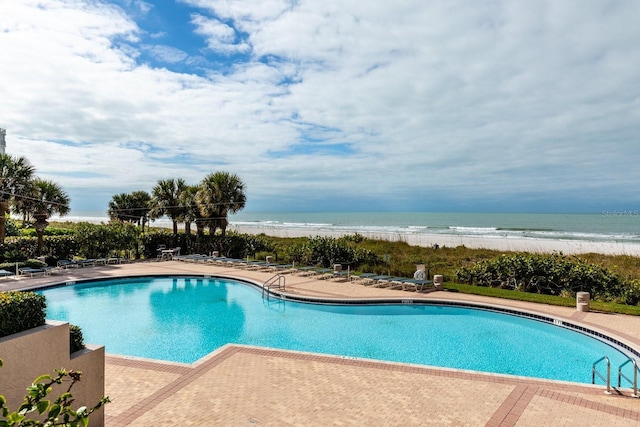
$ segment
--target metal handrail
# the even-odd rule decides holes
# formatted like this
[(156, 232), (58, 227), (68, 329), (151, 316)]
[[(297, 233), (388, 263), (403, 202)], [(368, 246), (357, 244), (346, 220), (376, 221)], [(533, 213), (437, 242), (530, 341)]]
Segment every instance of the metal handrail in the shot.
[[(623, 378), (633, 384), (633, 392), (632, 397), (636, 398), (640, 397), (638, 394), (638, 372), (640, 369), (636, 360), (632, 358), (629, 358), (623, 363), (619, 366), (618, 371), (618, 387), (621, 387), (621, 379)], [(622, 372), (622, 368), (627, 364), (631, 362), (634, 367), (633, 371), (634, 375), (633, 376), (633, 381), (626, 376)]]
[(285, 290), (286, 280), (285, 276), (281, 274), (276, 274), (263, 283), (262, 288), (262, 293), (263, 299), (266, 291), (268, 296), (272, 287), (276, 287), (281, 290)]
[[(611, 373), (611, 366), (609, 358), (607, 356), (603, 356), (603, 357), (594, 362), (592, 366), (592, 384), (595, 384), (595, 377), (596, 375), (604, 381), (605, 381), (607, 387), (605, 393), (607, 394), (611, 394), (611, 387), (610, 383)], [(607, 374), (606, 378), (601, 375), (596, 369), (596, 365), (606, 359), (607, 367)]]

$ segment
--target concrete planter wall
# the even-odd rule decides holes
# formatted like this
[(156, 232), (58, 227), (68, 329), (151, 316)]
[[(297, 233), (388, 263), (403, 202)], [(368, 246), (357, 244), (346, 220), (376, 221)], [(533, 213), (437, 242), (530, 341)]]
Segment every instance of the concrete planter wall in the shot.
[[(75, 384), (72, 390), (75, 401), (73, 405), (74, 409), (82, 406), (93, 407), (104, 394), (105, 376), (105, 354), (103, 346), (89, 346), (82, 350), (69, 355), (69, 323), (48, 321), (45, 325), (23, 332), (0, 338), (0, 356), (4, 361), (4, 367), (0, 369), (0, 393), (6, 397), (9, 408), (15, 410), (22, 402), (27, 388), (36, 377), (45, 374), (54, 375), (54, 370), (63, 368), (67, 370), (82, 371), (81, 381)], [(104, 427), (104, 409), (90, 416), (90, 427)], [(49, 395), (52, 400), (68, 388), (68, 384), (62, 384)]]

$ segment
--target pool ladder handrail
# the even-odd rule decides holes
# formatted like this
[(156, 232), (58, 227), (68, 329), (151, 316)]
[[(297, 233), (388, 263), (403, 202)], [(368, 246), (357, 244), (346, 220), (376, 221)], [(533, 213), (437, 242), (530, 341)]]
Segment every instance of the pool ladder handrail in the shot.
[(276, 274), (263, 283), (262, 288), (262, 295), (264, 299), (265, 294), (265, 290), (268, 297), (272, 288), (276, 288), (283, 291), (285, 290), (286, 282), (286, 277), (281, 274)]
[[(633, 384), (633, 393), (630, 397), (639, 398), (638, 392), (638, 372), (640, 369), (636, 360), (632, 358), (628, 358), (625, 362), (620, 365), (618, 369), (618, 387), (621, 387), (621, 382), (622, 378), (623, 378)], [(633, 369), (633, 381), (622, 373), (622, 368), (629, 363), (633, 363), (634, 368)]]
[[(611, 364), (609, 359), (606, 355), (602, 357), (592, 364), (592, 384), (595, 384), (595, 377), (596, 375), (604, 381), (606, 382), (606, 389), (605, 394), (611, 394)], [(596, 366), (601, 362), (606, 360), (607, 370), (606, 378), (597, 370)]]

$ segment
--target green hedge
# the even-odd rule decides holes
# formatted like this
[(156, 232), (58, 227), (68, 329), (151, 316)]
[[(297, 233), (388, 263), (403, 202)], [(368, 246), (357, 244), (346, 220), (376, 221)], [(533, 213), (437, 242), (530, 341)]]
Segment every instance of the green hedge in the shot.
[(31, 329), (45, 324), (46, 308), (46, 302), (44, 296), (31, 292), (21, 292), (14, 291), (0, 293), (0, 337), (6, 336)]
[(626, 283), (622, 280), (615, 273), (595, 264), (589, 263), (575, 256), (566, 256), (561, 253), (545, 254), (516, 253), (508, 255), (503, 255), (493, 259), (480, 261), (469, 267), (460, 268), (456, 273), (458, 282), (472, 285), (501, 288), (549, 295), (574, 296), (577, 291), (585, 291), (590, 293), (593, 300), (605, 301), (633, 305), (637, 305), (640, 301), (640, 289), (637, 283)]
[(83, 336), (81, 329), (75, 325), (70, 325), (70, 353), (73, 353), (77, 351), (81, 350), (85, 348)]

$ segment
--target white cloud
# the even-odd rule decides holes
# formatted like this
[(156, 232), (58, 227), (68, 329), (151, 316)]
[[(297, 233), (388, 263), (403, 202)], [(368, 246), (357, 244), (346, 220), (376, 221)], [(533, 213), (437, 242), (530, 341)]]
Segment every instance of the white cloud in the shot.
[[(411, 199), (417, 194), (445, 194), (455, 200), (490, 198), (509, 204), (522, 194), (592, 194), (603, 199), (614, 196), (637, 204), (640, 200), (634, 186), (639, 180), (640, 88), (636, 83), (640, 60), (640, 28), (633, 17), (640, 16), (639, 1), (598, 2), (562, 1), (534, 2), (401, 1), (369, 3), (355, 0), (315, 2), (183, 0), (194, 8), (189, 23), (210, 50), (192, 57), (181, 47), (170, 45), (170, 34), (163, 32), (162, 44), (154, 44), (153, 32), (143, 41), (146, 30), (117, 6), (89, 1), (42, 0), (0, 3), (0, 50), (6, 59), (0, 69), (0, 126), (8, 129), (8, 152), (28, 156), (42, 174), (70, 188), (148, 188), (158, 179), (177, 175), (195, 183), (210, 170), (230, 170), (247, 180), (250, 200), (283, 200), (304, 195), (331, 203), (332, 198)], [(195, 68), (193, 73), (182, 73), (161, 67), (177, 63)], [(143, 52), (162, 61), (160, 67), (142, 63)], [(140, 2), (138, 11), (152, 13), (152, 3)], [(228, 63), (228, 59), (242, 53), (242, 62)]]
[(195, 13), (192, 17), (191, 22), (196, 28), (195, 32), (200, 35), (206, 38), (208, 47), (213, 51), (225, 53), (247, 52), (250, 48), (246, 43), (240, 41), (235, 29), (232, 27), (216, 19), (207, 18)]
[(142, 48), (150, 53), (154, 57), (159, 61), (164, 62), (171, 63), (182, 62), (188, 58), (188, 54), (182, 50), (170, 46), (160, 45), (143, 45)]

